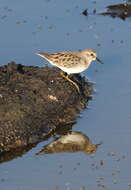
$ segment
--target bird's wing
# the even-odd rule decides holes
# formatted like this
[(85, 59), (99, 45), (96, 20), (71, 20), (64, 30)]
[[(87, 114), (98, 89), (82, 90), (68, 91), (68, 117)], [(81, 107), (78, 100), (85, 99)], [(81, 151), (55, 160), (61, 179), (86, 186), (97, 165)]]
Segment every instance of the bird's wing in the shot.
[(44, 53), (38, 53), (36, 54), (44, 58), (50, 62), (50, 63), (54, 65), (59, 66), (70, 68), (72, 64), (73, 65), (75, 64), (76, 66), (76, 63), (80, 63), (79, 62), (81, 58), (82, 57), (76, 56), (78, 55), (71, 53), (73, 52), (61, 52), (57, 53), (50, 54)]
[(48, 60), (50, 59), (50, 54), (44, 53), (39, 52), (41, 53), (36, 53), (36, 55), (40, 56)]
[(60, 53), (50, 54), (51, 61), (53, 61), (55, 65), (56, 64), (58, 66), (60, 66), (70, 68), (71, 66), (72, 65), (78, 63), (79, 63), (79, 62), (81, 58), (77, 56), (76, 55), (69, 52), (62, 52)]

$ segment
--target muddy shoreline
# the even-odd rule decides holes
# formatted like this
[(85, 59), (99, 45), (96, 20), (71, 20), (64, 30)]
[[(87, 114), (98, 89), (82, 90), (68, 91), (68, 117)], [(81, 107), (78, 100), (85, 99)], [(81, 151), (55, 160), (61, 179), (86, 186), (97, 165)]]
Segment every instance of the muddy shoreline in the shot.
[(52, 68), (44, 67), (42, 68), (17, 64), (14, 62), (12, 62), (7, 65), (0, 67), (0, 153), (10, 151), (18, 147), (22, 147), (26, 146), (30, 144), (37, 143), (45, 139), (48, 135), (53, 134), (59, 129), (63, 128), (68, 125), (72, 124), (79, 115), (81, 109), (85, 108), (87, 101), (91, 98), (92, 90), (92, 86), (83, 78), (79, 75), (73, 76), (72, 80), (76, 80), (79, 84), (82, 93), (78, 95), (78, 93), (74, 86), (64, 79), (62, 77), (60, 74), (60, 70), (56, 68)]

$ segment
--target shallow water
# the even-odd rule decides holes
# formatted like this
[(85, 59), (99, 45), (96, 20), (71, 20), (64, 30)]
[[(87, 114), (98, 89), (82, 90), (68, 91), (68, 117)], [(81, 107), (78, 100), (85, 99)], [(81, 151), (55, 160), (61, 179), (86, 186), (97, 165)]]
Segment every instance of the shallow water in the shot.
[[(73, 129), (80, 131), (90, 137), (93, 143), (104, 142), (93, 156), (86, 155), (82, 153), (64, 153), (38, 156), (34, 155), (48, 142), (41, 143), (22, 157), (4, 163), (0, 165), (0, 187), (4, 190), (54, 190), (58, 189), (62, 190), (69, 189), (75, 190), (84, 189), (98, 189), (105, 188), (114, 190), (117, 189), (122, 190), (131, 188), (131, 172), (130, 168), (131, 152), (130, 143), (131, 145), (131, 105), (130, 101), (131, 93), (131, 43), (130, 39), (131, 35), (131, 25), (130, 18), (124, 21), (119, 18), (113, 18), (106, 16), (101, 16), (93, 13), (94, 8), (99, 13), (105, 10), (106, 6), (124, 2), (119, 0), (111, 1), (106, 2), (102, 0), (98, 2), (92, 1), (81, 0), (59, 1), (47, 0), (27, 1), (5, 0), (7, 1), (0, 0), (0, 49), (1, 65), (6, 64), (12, 60), (22, 64), (43, 66), (43, 60), (35, 55), (36, 51), (53, 52), (68, 50), (77, 50), (87, 48), (93, 48), (98, 52), (98, 56), (103, 60), (104, 65), (94, 62), (89, 69), (81, 74), (87, 77), (91, 81), (96, 82), (94, 88), (96, 91), (88, 105), (88, 109), (84, 110), (81, 114), (81, 118), (78, 118), (77, 123)], [(87, 17), (81, 14), (87, 7), (89, 14)]]

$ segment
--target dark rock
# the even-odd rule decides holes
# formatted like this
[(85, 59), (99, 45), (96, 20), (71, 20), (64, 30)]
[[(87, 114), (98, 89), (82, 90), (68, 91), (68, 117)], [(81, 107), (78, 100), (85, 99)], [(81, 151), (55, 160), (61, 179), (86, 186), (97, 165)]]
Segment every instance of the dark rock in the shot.
[(112, 17), (112, 18), (116, 18), (118, 17), (122, 19), (122, 20), (126, 20), (124, 19), (131, 17), (131, 4), (126, 3), (124, 4), (120, 4), (112, 5), (105, 7), (108, 9), (106, 10), (108, 11), (104, 12), (98, 14), (103, 15), (105, 16), (108, 15)]
[(56, 68), (52, 68), (44, 67), (42, 68), (30, 66), (25, 66), (12, 62), (7, 65), (0, 67), (0, 153), (7, 151), (11, 151), (19, 147), (25, 147), (28, 145), (37, 143), (54, 134), (59, 129), (63, 129), (66, 125), (74, 123), (75, 119), (79, 116), (80, 109), (86, 108), (86, 103), (91, 97), (92, 89), (91, 84), (85, 81), (86, 80), (79, 75), (75, 76), (71, 79), (76, 80), (76, 81), (80, 87), (82, 93), (79, 94), (73, 85), (61, 77), (60, 70)]
[(86, 9), (81, 13), (85, 16), (88, 16), (88, 10)]

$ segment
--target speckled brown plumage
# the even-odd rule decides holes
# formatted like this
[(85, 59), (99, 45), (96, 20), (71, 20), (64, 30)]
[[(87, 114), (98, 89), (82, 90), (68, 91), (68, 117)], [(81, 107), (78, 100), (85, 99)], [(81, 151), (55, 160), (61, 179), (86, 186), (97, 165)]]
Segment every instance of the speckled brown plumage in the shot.
[(82, 72), (87, 69), (93, 60), (101, 61), (97, 58), (96, 53), (94, 50), (90, 49), (85, 49), (85, 50), (74, 52), (69, 51), (65, 52), (61, 52), (49, 54), (45, 53), (38, 53), (36, 54), (44, 58), (53, 65), (57, 66), (58, 67), (62, 70), (68, 74), (78, 73)]
[[(43, 53), (38, 53), (36, 54), (44, 58), (53, 65), (54, 65), (59, 68), (63, 71), (69, 75), (70, 74), (78, 73), (82, 72), (87, 69), (93, 60), (98, 60), (96, 61), (102, 62), (97, 58), (95, 50), (90, 49), (86, 49), (81, 51), (75, 52), (60, 52), (51, 54)], [(78, 92), (80, 92), (79, 87), (75, 82), (68, 78), (70, 77), (68, 75), (67, 77), (62, 74), (63, 77), (70, 82), (77, 88)]]
[(49, 54), (43, 53), (38, 53), (41, 54), (46, 58), (54, 63), (54, 65), (59, 66), (57, 65), (64, 67), (70, 68), (71, 67), (75, 64), (79, 64), (81, 59), (82, 58), (76, 55), (74, 55), (70, 52), (62, 52), (58, 53)]

